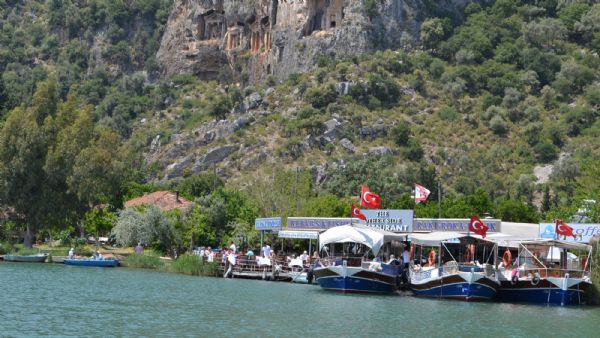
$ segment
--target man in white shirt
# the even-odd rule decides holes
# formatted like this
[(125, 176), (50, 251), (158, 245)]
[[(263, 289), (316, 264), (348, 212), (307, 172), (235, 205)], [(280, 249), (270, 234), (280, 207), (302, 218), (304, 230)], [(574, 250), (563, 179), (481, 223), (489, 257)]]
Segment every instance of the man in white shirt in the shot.
[(409, 245), (405, 246), (404, 250), (402, 254), (402, 258), (404, 265), (404, 266), (406, 270), (409, 266), (410, 262), (410, 256)]
[(236, 245), (232, 242), (230, 246), (230, 251), (231, 249), (234, 254), (238, 251), (237, 250)]
[(263, 253), (263, 256), (266, 258), (270, 257), (271, 249), (270, 245), (266, 244), (262, 249)]

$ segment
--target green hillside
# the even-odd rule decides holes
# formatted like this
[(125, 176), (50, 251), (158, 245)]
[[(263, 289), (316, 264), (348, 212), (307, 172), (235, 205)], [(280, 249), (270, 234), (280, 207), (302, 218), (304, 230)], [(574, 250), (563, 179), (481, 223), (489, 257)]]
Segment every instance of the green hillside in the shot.
[[(600, 201), (600, 163), (598, 110), (600, 106), (600, 5), (589, 1), (491, 1), (485, 6), (473, 3), (465, 8), (465, 21), (454, 17), (428, 17), (423, 22), (418, 43), (411, 42), (402, 50), (388, 50), (351, 58), (323, 54), (313, 71), (284, 79), (270, 78), (263, 84), (203, 82), (188, 74), (164, 79), (154, 58), (169, 11), (170, 0), (133, 1), (0, 1), (0, 105), (3, 127), (0, 137), (0, 201), (17, 230), (28, 224), (31, 230), (74, 231), (74, 224), (104, 233), (111, 229), (117, 216), (104, 223), (97, 221), (119, 209), (123, 200), (154, 190), (171, 189), (199, 202), (192, 215), (167, 215), (181, 245), (191, 240), (220, 243), (250, 230), (254, 217), (278, 215), (345, 216), (362, 183), (381, 195), (385, 207), (414, 208), (409, 194), (415, 181), (431, 189), (436, 201), (438, 182), (443, 192), (443, 216), (456, 217), (488, 213), (504, 220), (533, 222), (571, 217), (585, 198)], [(415, 207), (417, 217), (437, 217), (437, 205), (432, 202)], [(112, 206), (103, 213), (91, 207), (108, 203)], [(589, 219), (598, 221), (598, 208), (594, 206)]]

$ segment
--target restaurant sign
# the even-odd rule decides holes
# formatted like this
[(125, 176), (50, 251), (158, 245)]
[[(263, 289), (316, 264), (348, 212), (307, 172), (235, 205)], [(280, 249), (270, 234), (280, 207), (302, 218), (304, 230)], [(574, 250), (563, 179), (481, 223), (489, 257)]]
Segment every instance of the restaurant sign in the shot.
[(367, 217), (366, 225), (372, 227), (387, 231), (396, 232), (412, 232), (413, 228), (413, 220), (414, 210), (393, 210), (375, 209), (369, 210), (363, 209), (362, 212)]
[[(594, 236), (600, 236), (600, 224), (571, 223), (567, 224), (573, 228), (573, 233), (577, 236), (574, 238), (571, 236), (566, 237), (562, 236), (558, 239), (565, 240), (570, 242), (589, 243), (590, 239)], [(549, 238), (551, 239), (556, 238), (555, 227), (555, 223), (540, 223), (539, 233), (541, 238)]]
[[(413, 231), (418, 232), (445, 231), (468, 232), (469, 228), (470, 219), (432, 219), (416, 218), (413, 223)], [(481, 220), (488, 226), (488, 232), (500, 232), (501, 221), (497, 219), (485, 219)]]
[(287, 217), (287, 228), (294, 229), (308, 229), (323, 230), (328, 229), (332, 227), (346, 225), (351, 223), (359, 223), (357, 219), (345, 218), (337, 218), (303, 217)]
[(270, 218), (259, 218), (255, 219), (255, 229), (258, 230), (277, 230), (281, 229), (282, 225), (282, 221), (281, 217), (274, 217)]

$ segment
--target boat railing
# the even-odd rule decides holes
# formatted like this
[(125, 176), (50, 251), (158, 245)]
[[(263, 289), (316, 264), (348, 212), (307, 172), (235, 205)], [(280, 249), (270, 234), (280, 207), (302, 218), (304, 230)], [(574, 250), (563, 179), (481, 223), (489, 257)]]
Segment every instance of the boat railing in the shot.
[(581, 270), (571, 269), (547, 268), (529, 268), (525, 269), (518, 269), (518, 278), (532, 278), (536, 277), (543, 278), (549, 277), (558, 278), (562, 278), (566, 277), (571, 278), (583, 278), (590, 277), (590, 272)]

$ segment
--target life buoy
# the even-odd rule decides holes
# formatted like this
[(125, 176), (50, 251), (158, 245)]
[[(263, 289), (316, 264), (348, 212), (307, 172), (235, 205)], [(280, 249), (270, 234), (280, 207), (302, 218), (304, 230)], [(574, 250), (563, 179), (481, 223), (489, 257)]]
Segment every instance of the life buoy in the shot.
[(507, 249), (504, 253), (503, 256), (503, 261), (502, 263), (504, 268), (506, 268), (511, 264), (512, 260), (512, 255), (510, 251), (510, 250)]
[(531, 284), (534, 286), (538, 285), (540, 281), (540, 274), (536, 272), (531, 280)]
[(435, 266), (436, 252), (433, 250), (431, 250), (428, 256), (428, 266), (430, 267)]

